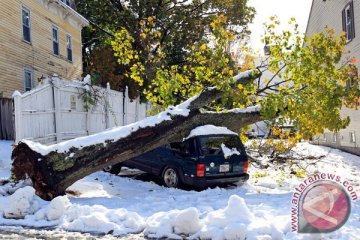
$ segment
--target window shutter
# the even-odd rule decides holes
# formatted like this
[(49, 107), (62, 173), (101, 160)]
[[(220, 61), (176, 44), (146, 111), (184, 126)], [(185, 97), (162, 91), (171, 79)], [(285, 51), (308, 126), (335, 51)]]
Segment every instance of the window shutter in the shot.
[(352, 39), (355, 38), (355, 23), (354, 18), (355, 18), (354, 14), (354, 10), (353, 1), (351, 1), (350, 4), (351, 15), (351, 19), (352, 23), (351, 22), (352, 28)]
[(345, 7), (342, 11), (342, 28), (343, 32), (346, 32), (346, 20), (345, 17), (346, 19), (345, 9)]

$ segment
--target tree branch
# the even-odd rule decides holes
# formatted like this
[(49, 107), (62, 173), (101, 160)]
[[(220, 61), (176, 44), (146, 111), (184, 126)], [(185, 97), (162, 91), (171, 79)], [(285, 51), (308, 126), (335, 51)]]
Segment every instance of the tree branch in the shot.
[(268, 86), (273, 80), (277, 75), (278, 77), (278, 75), (287, 65), (285, 62), (284, 65), (279, 69), (278, 70), (272, 77), (273, 78), (269, 79), (269, 81), (266, 86)]
[(272, 88), (280, 85), (284, 83), (290, 82), (293, 80), (284, 80), (277, 83), (273, 83), (275, 84), (269, 85), (267, 84), (264, 88), (257, 90), (256, 94), (258, 95), (259, 94), (266, 91), (267, 90), (272, 90), (275, 88)]
[[(213, 101), (219, 99), (223, 96), (224, 93), (216, 88), (217, 87), (213, 87), (203, 92), (197, 97), (195, 101), (191, 102), (191, 103), (189, 107), (190, 110), (194, 109), (198, 109), (209, 104)], [(250, 70), (243, 73), (237, 75), (233, 78), (234, 80), (233, 88), (237, 87), (238, 84), (246, 85), (253, 81), (257, 78), (261, 76), (261, 73), (257, 70)]]
[(208, 124), (219, 126), (223, 126), (228, 128), (233, 131), (237, 132), (245, 126), (264, 120), (260, 114), (260, 108), (250, 108), (245, 111), (238, 109), (228, 111), (214, 112), (210, 111), (202, 112), (199, 118)]

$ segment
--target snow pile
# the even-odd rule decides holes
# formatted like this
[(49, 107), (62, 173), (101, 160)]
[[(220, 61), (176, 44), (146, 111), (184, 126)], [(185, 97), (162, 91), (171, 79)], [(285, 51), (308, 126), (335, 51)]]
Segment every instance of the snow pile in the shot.
[(111, 233), (114, 235), (122, 235), (130, 233), (136, 233), (141, 232), (144, 228), (145, 222), (141, 216), (134, 212), (127, 211), (126, 209), (108, 209), (103, 206), (99, 205), (90, 206), (86, 205), (71, 205), (66, 212), (63, 218), (63, 222), (61, 226), (68, 230), (74, 231), (89, 232)]
[(228, 201), (228, 205), (224, 209), (220, 209), (216, 211), (209, 212), (205, 218), (200, 221), (204, 226), (201, 231), (190, 237), (192, 238), (209, 239), (250, 239), (255, 236), (260, 237), (269, 237), (269, 239), (282, 239), (283, 237), (281, 231), (276, 228), (270, 221), (265, 221), (265, 219), (256, 217), (250, 211), (246, 204), (244, 199), (236, 195), (232, 195)]
[(105, 190), (103, 185), (96, 181), (86, 182), (81, 181), (77, 181), (72, 185), (68, 188), (71, 189), (71, 193), (72, 192), (76, 195), (79, 193), (81, 193), (81, 197), (85, 198), (98, 197), (105, 197), (109, 198), (112, 196)]
[(176, 216), (175, 221), (175, 225), (174, 229), (175, 233), (180, 234), (184, 234), (186, 235), (195, 233), (200, 230), (199, 214), (198, 210), (196, 208), (192, 207), (182, 211), (181, 213)]
[(145, 222), (141, 216), (134, 212), (130, 212), (125, 209), (109, 209), (99, 205), (90, 206), (86, 205), (71, 204), (67, 196), (59, 196), (52, 200), (49, 205), (46, 206), (36, 212), (34, 216), (36, 221), (46, 220), (47, 221), (59, 220), (55, 223), (67, 230), (84, 232), (111, 233), (114, 235), (122, 235), (130, 233), (137, 233), (142, 231), (145, 226)]
[(193, 129), (190, 133), (184, 140), (188, 139), (195, 136), (200, 136), (217, 134), (230, 135), (239, 135), (225, 127), (219, 127), (212, 125), (203, 125), (205, 126), (200, 126)]
[(235, 148), (229, 149), (231, 148), (226, 147), (226, 145), (222, 143), (221, 146), (225, 159), (227, 159), (231, 157), (233, 155), (240, 155), (240, 152)]
[(59, 219), (65, 213), (66, 209), (70, 204), (70, 202), (67, 196), (61, 196), (57, 197), (51, 201), (46, 212), (46, 216), (49, 221)]
[(250, 211), (247, 206), (243, 198), (236, 195), (232, 195), (228, 200), (228, 204), (225, 208), (210, 212), (207, 215), (202, 221), (204, 225), (200, 232), (192, 236), (192, 238), (211, 239), (245, 239), (247, 230), (247, 226), (254, 219), (254, 215)]
[(46, 219), (50, 221), (59, 219), (64, 215), (67, 208), (67, 207), (71, 205), (71, 204), (67, 196), (60, 196), (53, 199), (48, 206), (36, 212), (35, 217), (36, 220)]
[(225, 208), (213, 211), (209, 211), (204, 218), (199, 218), (199, 210), (193, 207), (182, 210), (172, 210), (168, 212), (158, 212), (148, 218), (146, 222), (147, 226), (144, 231), (144, 233), (147, 237), (154, 238), (160, 238), (183, 239), (184, 236), (189, 236), (190, 239), (251, 239), (252, 236), (262, 236), (265, 238), (282, 239), (283, 235), (281, 231), (269, 221), (267, 221), (263, 218), (256, 217), (250, 211), (246, 204), (244, 199), (236, 195), (231, 195)]
[[(117, 209), (110, 209), (100, 205), (91, 206), (87, 205), (72, 204), (67, 196), (60, 196), (55, 198), (49, 203), (40, 199), (35, 194), (34, 188), (27, 186), (17, 190), (14, 194), (8, 197), (0, 198), (0, 212), (6, 218), (19, 219), (23, 219), (20, 224), (32, 226), (50, 226), (55, 224), (64, 229), (73, 231), (88, 232), (107, 233), (111, 232), (114, 235), (122, 235), (130, 233), (137, 233), (142, 231), (145, 227), (145, 222), (143, 218), (135, 212), (131, 212), (123, 208)], [(11, 224), (17, 224), (13, 220)], [(0, 221), (5, 222), (4, 219)]]
[(14, 194), (9, 197), (8, 198), (7, 205), (5, 206), (1, 206), (5, 209), (2, 209), (3, 213), (4, 213), (4, 217), (17, 219), (24, 218), (26, 215), (33, 214), (39, 207), (36, 201), (35, 200), (35, 189), (29, 186), (26, 186), (26, 187), (18, 189)]
[[(8, 178), (0, 183), (4, 185), (1, 185), (0, 188), (0, 195), (6, 196), (9, 195), (13, 194), (16, 191), (21, 188), (23, 188), (26, 186), (32, 186), (32, 182), (30, 179), (22, 180), (21, 180), (17, 182), (10, 181)], [(10, 177), (10, 175), (12, 173), (8, 173)]]
[(144, 231), (144, 234), (151, 238), (161, 238), (184, 239), (179, 235), (183, 234), (186, 235), (193, 234), (199, 231), (201, 228), (198, 209), (192, 207), (187, 209), (181, 210), (172, 210), (168, 212), (160, 212), (156, 213), (148, 218), (146, 222), (147, 226)]

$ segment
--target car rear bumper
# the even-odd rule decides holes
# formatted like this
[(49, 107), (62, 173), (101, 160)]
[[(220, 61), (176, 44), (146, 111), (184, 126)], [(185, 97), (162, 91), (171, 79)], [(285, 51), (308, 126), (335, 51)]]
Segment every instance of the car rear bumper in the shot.
[(185, 177), (183, 181), (186, 184), (198, 187), (203, 187), (216, 185), (223, 184), (228, 184), (238, 182), (244, 182), (248, 180), (249, 178), (249, 174), (245, 173), (238, 175), (223, 176), (209, 177)]

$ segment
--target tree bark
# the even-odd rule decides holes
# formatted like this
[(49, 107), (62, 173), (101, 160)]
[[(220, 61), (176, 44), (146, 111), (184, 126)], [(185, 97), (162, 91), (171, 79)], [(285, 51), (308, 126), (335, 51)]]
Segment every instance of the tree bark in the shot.
[[(65, 194), (65, 190), (76, 181), (92, 173), (103, 169), (104, 167), (118, 163), (129, 159), (168, 143), (172, 142), (179, 141), (188, 136), (191, 130), (196, 127), (208, 124), (227, 127), (232, 130), (236, 131), (245, 126), (256, 122), (262, 120), (259, 110), (255, 109), (245, 112), (238, 111), (220, 112), (203, 112), (200, 108), (217, 99), (222, 96), (222, 92), (214, 88), (201, 92), (189, 105), (188, 108), (189, 112), (187, 116), (168, 113), (170, 119), (164, 120), (154, 126), (147, 126), (131, 132), (131, 134), (117, 140), (108, 139), (105, 144), (94, 144), (80, 148), (72, 147), (67, 151), (63, 152), (52, 151), (44, 156), (39, 152), (36, 151), (24, 142), (20, 142), (14, 150), (12, 154), (13, 164), (12, 172), (14, 177), (18, 180), (27, 178), (31, 178), (33, 185), (36, 190), (37, 195), (46, 200), (50, 200), (57, 196)], [(235, 77), (238, 83), (247, 84), (260, 75), (255, 71), (250, 74), (245, 74)]]

